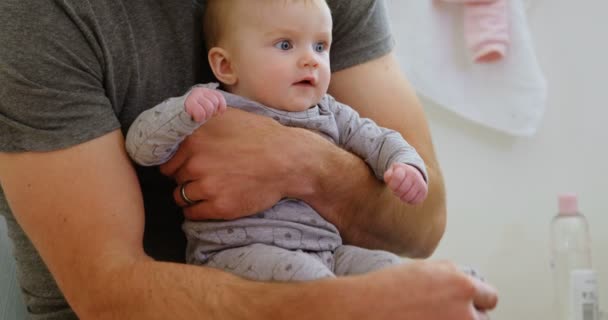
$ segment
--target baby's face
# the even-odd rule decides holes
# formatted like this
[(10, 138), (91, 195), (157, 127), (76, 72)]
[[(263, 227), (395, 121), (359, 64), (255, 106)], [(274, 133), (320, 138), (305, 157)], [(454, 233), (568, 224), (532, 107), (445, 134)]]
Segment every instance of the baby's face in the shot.
[(236, 85), (232, 89), (233, 93), (238, 94), (273, 108), (288, 111), (303, 111), (317, 104), (328, 89), (330, 78), (329, 48), (331, 43), (332, 22), (331, 13), (324, 0), (294, 0), (276, 1), (245, 1), (251, 5), (240, 5), (235, 14), (242, 19), (238, 27), (230, 35), (233, 39), (230, 51), (234, 68), (238, 78)]

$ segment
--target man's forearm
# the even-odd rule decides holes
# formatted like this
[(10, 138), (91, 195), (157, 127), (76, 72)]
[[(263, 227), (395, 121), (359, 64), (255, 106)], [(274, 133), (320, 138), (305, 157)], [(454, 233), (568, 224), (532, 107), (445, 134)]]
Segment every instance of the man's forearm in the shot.
[[(497, 302), (496, 291), (488, 285), (464, 274), (451, 264), (418, 261), (363, 275), (343, 277), (296, 283), (280, 283), (258, 282), (244, 280), (220, 271), (199, 267), (154, 262), (143, 268), (133, 268), (134, 272), (126, 273), (130, 284), (141, 284), (141, 288), (135, 291), (117, 290), (118, 296), (114, 299), (115, 313), (106, 308), (99, 313), (87, 313), (81, 318), (88, 319), (165, 319), (254, 320), (277, 319), (312, 320), (348, 320), (393, 319), (424, 320), (486, 319), (486, 312), (494, 308)], [(403, 288), (409, 288), (412, 294), (402, 297)]]
[[(144, 225), (143, 203), (135, 174), (124, 150), (122, 134), (116, 130), (109, 134), (69, 148), (43, 153), (0, 154), (0, 182), (16, 219), (36, 248), (71, 306), (80, 319), (233, 319), (263, 319), (276, 318), (276, 306), (290, 305), (283, 310), (286, 319), (302, 319), (307, 314), (305, 308), (312, 307), (320, 311), (324, 303), (342, 289), (332, 284), (312, 286), (265, 284), (243, 280), (227, 273), (204, 267), (158, 262), (146, 256), (141, 245)], [(313, 319), (334, 319), (317, 315)], [(341, 307), (345, 306), (344, 298)]]
[(327, 219), (338, 227), (346, 243), (372, 248), (383, 249), (413, 257), (425, 257), (431, 254), (436, 247), (444, 231), (445, 211), (445, 194), (441, 174), (434, 163), (427, 164), (430, 179), (429, 184), (429, 196), (422, 205), (412, 206), (403, 203), (380, 181), (374, 177), (369, 168), (361, 159), (337, 147), (323, 141), (316, 141), (318, 143), (308, 142), (308, 149), (311, 154), (300, 172), (313, 180), (300, 180), (314, 186), (308, 189), (310, 193), (300, 196), (303, 200), (310, 204)]
[[(326, 185), (323, 189), (332, 190), (336, 193), (342, 194), (349, 198), (335, 204), (334, 210), (344, 217), (339, 228), (349, 232), (343, 235), (347, 242), (368, 247), (383, 249), (411, 257), (428, 257), (435, 249), (444, 232), (445, 210), (444, 190), (439, 171), (434, 167), (427, 167), (429, 174), (429, 194), (426, 200), (421, 204), (416, 206), (408, 205), (395, 196), (383, 182), (376, 179), (369, 171), (368, 167), (355, 159), (349, 170), (338, 171), (333, 179), (324, 179), (319, 182)], [(336, 166), (340, 166), (340, 160), (335, 158)], [(342, 185), (337, 185), (336, 181), (343, 181)]]
[[(105, 274), (98, 275), (94, 280), (98, 281), (99, 288), (105, 290), (103, 294), (91, 294), (90, 300), (84, 297), (77, 304), (81, 308), (75, 310), (82, 319), (196, 319), (202, 317), (206, 319), (244, 319), (245, 315), (238, 307), (237, 294), (247, 294), (237, 286), (244, 285), (244, 281), (221, 271), (194, 266), (160, 262), (149, 260), (145, 260), (117, 268)], [(230, 309), (222, 305), (224, 299), (228, 300), (233, 299)], [(218, 314), (220, 310), (225, 314)]]
[[(105, 290), (112, 290), (102, 295), (108, 299), (100, 302), (92, 297), (87, 309), (78, 314), (82, 319), (210, 319), (229, 320), (244, 319), (249, 320), (282, 319), (332, 319), (353, 319), (346, 308), (349, 303), (344, 297), (349, 290), (348, 281), (324, 280), (305, 283), (269, 283), (244, 280), (228, 273), (211, 268), (160, 262), (150, 260), (131, 265), (121, 270), (115, 270)], [(108, 279), (102, 276), (95, 278), (101, 282)]]

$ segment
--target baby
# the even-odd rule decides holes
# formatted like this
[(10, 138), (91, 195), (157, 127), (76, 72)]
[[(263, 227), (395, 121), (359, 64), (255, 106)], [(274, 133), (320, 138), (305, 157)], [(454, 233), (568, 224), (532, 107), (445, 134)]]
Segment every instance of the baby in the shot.
[[(325, 0), (208, 0), (204, 19), (204, 32), (208, 49), (208, 59), (213, 72), (221, 84), (196, 85), (181, 97), (171, 98), (140, 115), (128, 131), (126, 144), (130, 156), (140, 165), (157, 165), (168, 161), (184, 138), (212, 117), (220, 115), (228, 106), (270, 117), (284, 125), (309, 129), (364, 159), (379, 180), (383, 180), (402, 201), (414, 205), (421, 203), (427, 195), (427, 174), (423, 160), (398, 132), (377, 126), (372, 120), (362, 118), (351, 108), (334, 100), (327, 92), (331, 76), (329, 54), (332, 41), (332, 19), (330, 10)], [(251, 216), (229, 221), (186, 221), (183, 226), (188, 242), (186, 255), (188, 263), (223, 269), (246, 278), (258, 280), (299, 281), (363, 273), (400, 263), (401, 259), (392, 253), (344, 245), (337, 229), (307, 204), (297, 199), (283, 199), (269, 209)], [(195, 203), (186, 194), (182, 185), (181, 193), (186, 202)]]

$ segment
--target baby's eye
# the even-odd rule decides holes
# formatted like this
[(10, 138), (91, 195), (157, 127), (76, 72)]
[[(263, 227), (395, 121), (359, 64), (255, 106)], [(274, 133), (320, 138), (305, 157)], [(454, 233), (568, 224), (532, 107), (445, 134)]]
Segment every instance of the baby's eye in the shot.
[(325, 49), (326, 48), (325, 43), (321, 42), (319, 42), (314, 45), (314, 50), (317, 52), (323, 52)]
[(288, 50), (292, 48), (294, 48), (289, 40), (283, 40), (278, 42), (275, 45), (276, 48), (283, 50)]

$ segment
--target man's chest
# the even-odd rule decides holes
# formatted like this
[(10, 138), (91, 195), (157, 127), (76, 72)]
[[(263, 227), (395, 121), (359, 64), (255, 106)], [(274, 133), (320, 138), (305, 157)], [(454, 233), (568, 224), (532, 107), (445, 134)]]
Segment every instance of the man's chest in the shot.
[(193, 7), (191, 1), (177, 0), (154, 1), (133, 0), (121, 2), (120, 7), (115, 1), (112, 9), (105, 13), (107, 18), (112, 19), (114, 23), (105, 23), (99, 31), (100, 37), (99, 41), (103, 55), (104, 75), (103, 73), (104, 88), (124, 128), (128, 127), (138, 114), (170, 97), (182, 95), (194, 84), (209, 78), (210, 74), (205, 66), (206, 62), (201, 32), (200, 8)]

